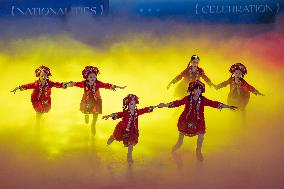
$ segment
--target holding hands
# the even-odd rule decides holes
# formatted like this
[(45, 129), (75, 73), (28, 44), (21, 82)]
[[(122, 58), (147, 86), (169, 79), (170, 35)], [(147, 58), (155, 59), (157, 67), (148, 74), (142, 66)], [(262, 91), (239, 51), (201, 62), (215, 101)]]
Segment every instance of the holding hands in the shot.
[(158, 105), (158, 109), (159, 108), (169, 107), (170, 105), (170, 103), (161, 103)]
[(62, 88), (66, 89), (68, 87), (73, 87), (75, 83), (72, 81), (68, 82), (63, 82), (63, 87)]
[(160, 104), (155, 106), (150, 106), (151, 110), (155, 109), (156, 108), (160, 108)]

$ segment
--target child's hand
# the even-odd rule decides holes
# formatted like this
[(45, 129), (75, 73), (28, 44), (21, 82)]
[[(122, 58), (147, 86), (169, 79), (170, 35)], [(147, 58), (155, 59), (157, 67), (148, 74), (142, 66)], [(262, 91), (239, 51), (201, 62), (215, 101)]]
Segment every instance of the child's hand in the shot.
[(214, 88), (217, 90), (221, 89), (220, 88), (220, 86), (218, 85), (214, 85), (213, 83)]
[(155, 106), (149, 106), (149, 112), (152, 112), (154, 110)]
[(124, 87), (116, 86), (120, 89), (124, 89), (128, 86), (122, 86)]
[(66, 89), (67, 87), (67, 82), (63, 82), (62, 88)]
[(165, 104), (166, 103), (160, 103), (158, 106), (158, 108), (162, 108), (170, 106), (169, 105), (169, 103)]
[(106, 115), (101, 118), (106, 120), (110, 117), (112, 117), (110, 115)]
[(15, 94), (17, 90), (22, 89), (19, 87), (17, 87), (11, 91), (9, 91)]
[(69, 82), (63, 82), (63, 88), (72, 87), (75, 85), (75, 82), (71, 81)]
[(253, 94), (258, 95), (265, 96), (265, 95), (261, 93), (258, 91), (257, 91)]
[(165, 107), (165, 103), (160, 103), (158, 106), (158, 108), (162, 108)]
[(220, 108), (219, 106), (220, 110), (223, 108), (228, 108), (234, 110), (238, 109), (238, 107), (234, 106), (227, 105), (225, 104), (221, 104)]
[(214, 88), (214, 89), (218, 90), (218, 86), (212, 83), (211, 87), (212, 85)]
[(259, 95), (264, 96), (266, 96), (264, 94), (260, 93), (259, 94)]
[(239, 108), (235, 106), (229, 106), (230, 109), (235, 110)]
[(124, 87), (113, 85), (112, 88), (112, 90), (116, 91), (117, 87), (119, 89), (124, 89), (128, 86), (122, 86)]
[(9, 91), (15, 94), (18, 89), (16, 88), (11, 91)]
[(108, 120), (107, 119), (111, 117), (112, 117), (113, 120), (117, 119), (116, 116), (116, 114), (114, 113), (112, 114), (103, 116), (102, 119)]
[(156, 108), (159, 108), (159, 105), (155, 105), (157, 106), (150, 106), (150, 107), (152, 110)]
[(167, 86), (168, 87), (166, 87), (168, 91), (172, 83), (171, 81)]

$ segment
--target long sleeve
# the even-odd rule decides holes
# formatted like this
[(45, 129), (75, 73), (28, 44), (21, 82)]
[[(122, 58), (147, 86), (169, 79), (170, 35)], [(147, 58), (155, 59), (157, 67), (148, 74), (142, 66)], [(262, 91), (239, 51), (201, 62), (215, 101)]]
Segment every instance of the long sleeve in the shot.
[(35, 89), (36, 87), (36, 85), (37, 81), (35, 82), (23, 85), (21, 85), (21, 89), (22, 87), (21, 91), (22, 89), (24, 90), (31, 89)]
[(124, 116), (124, 112), (119, 112), (112, 114), (115, 115), (111, 118), (114, 120), (121, 118)]
[(82, 82), (74, 82), (74, 86), (81, 88), (84, 88), (85, 84), (85, 81), (80, 81)]
[(210, 106), (211, 107), (220, 109), (222, 104), (221, 102), (215, 101), (210, 100), (205, 97), (203, 97), (203, 100), (204, 106)]
[(203, 69), (200, 68), (200, 74), (204, 81), (210, 86), (212, 85), (212, 84), (211, 80), (207, 77)]
[(49, 81), (50, 86), (51, 88), (54, 87), (59, 88), (63, 88), (63, 83), (61, 82), (62, 83), (58, 82)]
[(96, 81), (97, 83), (97, 87), (99, 88), (112, 89), (113, 89), (114, 85), (113, 84), (105, 83), (102, 82), (98, 80)]
[(172, 80), (173, 85), (174, 84), (181, 80), (184, 76), (185, 78), (186, 73), (188, 72), (188, 68), (183, 71)]
[(221, 83), (216, 86), (217, 89), (223, 88), (230, 84), (231, 80), (231, 78), (229, 78), (229, 79)]
[(174, 101), (172, 102), (170, 102), (169, 108), (179, 107), (180, 106), (186, 104), (187, 100), (188, 100), (188, 96), (184, 97), (183, 99)]
[(246, 90), (253, 93), (256, 93), (257, 91), (254, 87), (250, 85), (244, 80), (242, 82), (242, 87)]
[(152, 112), (153, 110), (153, 108), (149, 107), (144, 107), (146, 108), (138, 109), (138, 116), (143, 114)]

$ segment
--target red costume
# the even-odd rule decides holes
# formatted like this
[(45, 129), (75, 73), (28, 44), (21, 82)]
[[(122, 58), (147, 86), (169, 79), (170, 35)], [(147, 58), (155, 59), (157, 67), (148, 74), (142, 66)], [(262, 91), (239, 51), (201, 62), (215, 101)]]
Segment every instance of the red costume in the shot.
[[(216, 101), (212, 101), (208, 99), (205, 97), (201, 96), (196, 100), (193, 99), (193, 95), (191, 94), (182, 99), (171, 102), (169, 106), (171, 108), (178, 107), (182, 105), (185, 105), (184, 111), (182, 113), (179, 118), (178, 123), (178, 128), (179, 132), (183, 133), (183, 134), (191, 137), (200, 134), (204, 134), (206, 129), (205, 126), (204, 112), (204, 108), (205, 106), (209, 106), (215, 108), (221, 108), (222, 103)], [(205, 92), (205, 88), (204, 84), (199, 81), (195, 81), (195, 82), (190, 83), (188, 90), (191, 93), (194, 89), (195, 85), (199, 85), (201, 87), (202, 93)]]
[(225, 81), (218, 85), (218, 88), (222, 88), (228, 86), (226, 85), (230, 85), (230, 90), (227, 101), (228, 101), (228, 104), (231, 105), (236, 106), (241, 110), (245, 109), (245, 108), (249, 101), (250, 97), (250, 92), (254, 93), (258, 92), (257, 91), (254, 87), (250, 85), (243, 79), (241, 79), (239, 83), (236, 83), (235, 81), (235, 77), (231, 77), (226, 81)]
[[(44, 85), (38, 80), (32, 83), (20, 86), (20, 90), (34, 89), (32, 94), (31, 96), (31, 100), (33, 107), (37, 113), (48, 113), (51, 107), (51, 88), (53, 87), (60, 88), (64, 88), (64, 87), (63, 83), (55, 82), (53, 82), (47, 79)], [(36, 77), (39, 77), (42, 71), (43, 72), (45, 73), (47, 77), (51, 76), (51, 72), (49, 68), (43, 65), (41, 66), (35, 70)]]
[(101, 99), (99, 88), (111, 89), (115, 89), (115, 85), (110, 84), (101, 82), (97, 80), (93, 83), (95, 84), (90, 85), (87, 79), (88, 79), (89, 74), (93, 73), (97, 75), (100, 73), (98, 68), (96, 67), (90, 66), (86, 66), (82, 72), (82, 75), (85, 80), (80, 82), (75, 82), (74, 86), (81, 87), (79, 88), (84, 88), (84, 93), (82, 99), (81, 98), (80, 108), (81, 112), (86, 114), (91, 113), (97, 113), (101, 114), (102, 112), (102, 97)]
[(82, 88), (84, 88), (84, 93), (82, 99), (81, 98), (80, 109), (81, 111), (86, 114), (91, 113), (97, 113), (101, 114), (102, 112), (102, 97), (101, 99), (99, 88), (113, 89), (114, 85), (106, 83), (96, 80), (92, 86), (90, 86), (87, 80), (86, 80), (79, 82), (75, 82), (75, 86)]
[(41, 82), (38, 80), (34, 82), (29, 84), (23, 85), (21, 87), (22, 90), (33, 89), (34, 89), (32, 94), (31, 96), (31, 100), (33, 107), (34, 108), (36, 112), (43, 113), (48, 113), (51, 107), (51, 88), (54, 87), (59, 88), (63, 88), (63, 83), (55, 82), (54, 82), (47, 80), (45, 84), (42, 86)]
[(198, 71), (193, 72), (192, 70), (192, 66), (189, 66), (177, 76), (173, 79), (173, 85), (182, 79), (183, 79), (183, 82), (182, 82), (178, 85), (176, 93), (181, 94), (185, 93), (189, 83), (194, 82), (192, 81), (200, 80), (200, 77), (209, 85), (211, 86), (212, 84), (211, 80), (206, 76), (204, 71), (203, 69), (198, 67), (197, 70)]
[[(117, 119), (122, 118), (122, 122), (121, 120), (116, 126), (113, 135), (115, 139), (115, 140), (122, 141), (123, 141), (123, 143), (126, 147), (130, 145), (136, 145), (138, 142), (139, 133), (138, 124), (138, 116), (142, 115), (142, 114), (151, 112), (154, 110), (150, 107), (145, 107), (147, 108), (139, 109), (135, 109), (134, 114), (135, 115), (131, 115), (130, 111), (128, 109), (121, 112), (115, 113), (113, 119)], [(127, 128), (129, 128), (129, 131), (126, 131)]]
[(184, 111), (182, 113), (179, 118), (178, 123), (178, 130), (185, 135), (190, 136), (194, 136), (200, 134), (204, 134), (205, 132), (205, 127), (204, 110), (204, 106), (209, 106), (215, 108), (220, 108), (220, 107), (222, 103), (216, 101), (212, 101), (210, 100), (205, 97), (201, 96), (196, 100), (193, 99), (193, 95), (189, 95), (180, 100), (175, 101), (171, 103), (169, 107), (171, 108), (178, 107), (182, 105), (185, 105)]
[[(250, 85), (242, 78), (240, 78), (238, 83), (236, 82), (235, 77), (230, 77), (228, 80), (223, 82), (216, 87), (218, 88), (222, 88), (228, 86), (226, 85), (230, 85), (230, 90), (227, 101), (228, 101), (228, 104), (236, 106), (241, 110), (244, 110), (249, 101), (250, 97), (250, 92), (255, 93), (259, 92), (254, 88), (254, 87)], [(240, 70), (241, 71), (243, 76), (248, 73), (247, 72), (246, 68), (243, 64), (239, 63), (235, 63), (237, 64), (232, 65), (229, 71), (232, 75), (236, 70)]]
[(123, 112), (119, 112), (112, 115), (112, 119), (117, 119), (122, 118), (122, 122), (121, 120), (116, 126), (113, 135), (114, 139), (119, 141), (123, 141), (123, 143), (126, 147), (130, 145), (136, 145), (138, 142), (139, 133), (138, 124), (138, 116), (143, 115), (141, 114), (152, 112), (153, 108), (152, 107), (148, 107), (140, 109), (136, 109), (134, 110), (134, 114), (131, 114), (131, 111), (127, 108), (129, 104), (133, 99), (137, 105), (138, 103), (139, 105), (139, 99), (136, 95), (132, 94), (127, 95), (123, 100), (124, 110)]

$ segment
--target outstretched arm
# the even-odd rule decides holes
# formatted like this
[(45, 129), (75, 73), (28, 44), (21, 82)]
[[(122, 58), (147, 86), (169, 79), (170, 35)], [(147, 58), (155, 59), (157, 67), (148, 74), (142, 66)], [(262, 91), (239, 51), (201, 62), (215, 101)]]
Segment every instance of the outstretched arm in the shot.
[(182, 79), (186, 73), (187, 71), (187, 69), (186, 69), (183, 71), (178, 75), (167, 85), (167, 89), (169, 89), (171, 85), (176, 83)]
[(151, 106), (140, 109), (138, 109), (138, 115), (143, 115), (141, 114), (153, 112), (154, 109), (159, 107), (161, 105), (157, 105), (155, 106)]
[(256, 95), (259, 95), (264, 96), (266, 95), (262, 93), (257, 90), (253, 93)]
[(216, 85), (212, 83), (212, 81), (208, 78), (210, 77), (206, 77), (208, 76), (204, 73), (203, 69), (200, 68), (202, 80), (203, 79), (211, 88), (212, 84), (215, 88)]
[(256, 89), (245, 81), (243, 81), (243, 84), (242, 82), (244, 88), (248, 91), (254, 93), (255, 95), (259, 95), (263, 96), (265, 95), (261, 93)]
[(230, 84), (230, 82), (231, 78), (229, 78), (229, 79), (219, 84), (214, 86), (216, 90), (223, 88)]
[[(68, 87), (72, 87), (76, 85), (78, 85), (78, 88), (81, 82), (75, 82), (71, 81), (67, 82), (52, 82), (51, 80), (51, 87), (62, 88), (66, 89)], [(84, 87), (84, 84), (81, 86)]]
[(221, 107), (221, 109), (224, 108), (228, 108), (234, 110), (235, 110), (239, 107), (233, 106), (232, 106), (221, 103), (220, 109)]
[(85, 81), (82, 81), (78, 82), (70, 82), (68, 85), (68, 87), (73, 87), (73, 86), (81, 88), (84, 88), (85, 86)]
[(188, 96), (184, 97), (183, 99), (174, 101), (173, 102), (165, 103), (161, 103), (157, 106), (160, 108), (166, 107), (171, 108), (178, 107), (184, 105), (188, 99)]
[(68, 82), (63, 82), (63, 88), (65, 88), (65, 89), (69, 87), (73, 87), (74, 86), (74, 82), (72, 81)]
[(113, 85), (113, 90), (116, 90), (117, 88), (120, 89), (124, 89), (128, 86), (121, 86)]
[(97, 87), (102, 88), (113, 90), (115, 91), (117, 89), (123, 89), (127, 87), (128, 86), (119, 86), (112, 84), (106, 83), (100, 82), (102, 81), (97, 81)]
[(105, 115), (101, 118), (107, 120), (111, 117), (114, 117), (114, 112), (113, 114)]
[(30, 89), (34, 89), (36, 85), (35, 86), (35, 82), (33, 83), (31, 83), (19, 86), (15, 88), (11, 91), (9, 92), (13, 92), (15, 94), (17, 90), (23, 91), (24, 90)]
[(222, 103), (217, 101), (213, 101), (208, 99), (204, 97), (203, 99), (204, 105), (205, 106), (209, 106), (211, 107), (220, 109), (225, 108), (233, 109), (233, 110), (237, 109), (237, 107), (228, 105)]
[(84, 85), (85, 81), (77, 82), (69, 81), (71, 82), (63, 82), (63, 88), (71, 87), (75, 86), (80, 88), (84, 88), (85, 84)]
[(124, 113), (122, 112), (117, 112), (119, 113), (114, 113), (107, 115), (106, 115), (101, 118), (106, 120), (108, 119), (111, 118), (114, 120), (118, 119), (123, 117)]
[(10, 91), (11, 92), (15, 94), (17, 90), (21, 90), (20, 91), (24, 90), (22, 86), (19, 86)]
[(73, 87), (73, 86), (81, 88), (84, 88), (85, 86), (85, 81), (75, 82), (72, 81), (63, 83), (67, 89), (68, 86), (69, 87)]
[(50, 87), (63, 88), (67, 88), (65, 87), (63, 82), (57, 82), (49, 81)]

